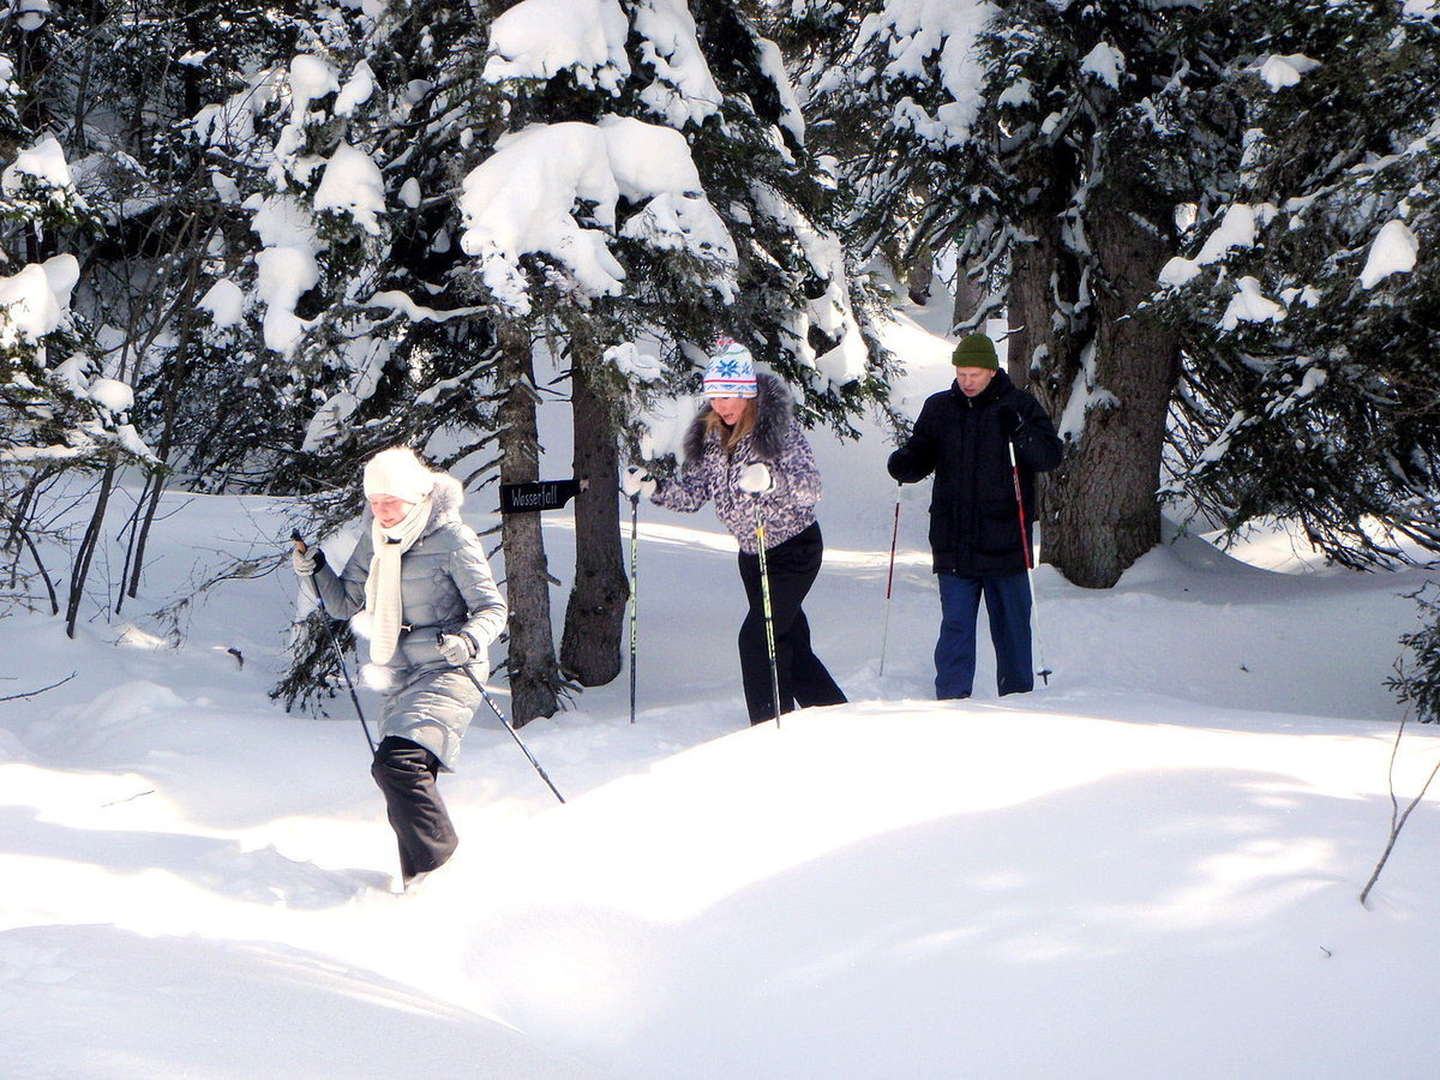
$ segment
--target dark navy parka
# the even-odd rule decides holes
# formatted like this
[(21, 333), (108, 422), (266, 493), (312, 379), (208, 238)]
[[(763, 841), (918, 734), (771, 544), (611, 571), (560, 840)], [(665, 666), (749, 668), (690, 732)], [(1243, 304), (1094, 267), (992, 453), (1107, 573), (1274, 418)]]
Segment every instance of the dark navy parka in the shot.
[(1027, 532), (1032, 532), (1035, 512), (1034, 474), (1057, 467), (1063, 448), (1049, 417), (1034, 396), (1016, 387), (1005, 372), (999, 370), (982, 392), (970, 399), (954, 384), (926, 400), (909, 439), (887, 460), (890, 476), (902, 483), (915, 483), (934, 473), (929, 536), (936, 573), (951, 572), (969, 576), (1022, 572), (1027, 570), (1007, 440), (1013, 443), (1021, 479)]

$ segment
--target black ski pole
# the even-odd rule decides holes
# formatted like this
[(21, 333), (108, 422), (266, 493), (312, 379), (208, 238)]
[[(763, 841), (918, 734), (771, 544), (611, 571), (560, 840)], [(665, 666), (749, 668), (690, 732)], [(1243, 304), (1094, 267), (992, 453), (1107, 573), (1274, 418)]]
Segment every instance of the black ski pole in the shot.
[(639, 491), (629, 496), (632, 506), (632, 533), (631, 537), (629, 659), (630, 723), (635, 723), (636, 719), (637, 684), (637, 666), (638, 570), (638, 517)]
[[(331, 625), (331, 619), (318, 587), (311, 579), (310, 590), (319, 608), (327, 637), (334, 653), (348, 691), (373, 757), (377, 748), (369, 728), (354, 685)], [(309, 549), (297, 529), (292, 531), (291, 537), (301, 554)]]
[(773, 629), (773, 620), (765, 544), (766, 540), (763, 518), (760, 507), (756, 504), (755, 511), (757, 545), (762, 591), (762, 598), (767, 648), (771, 677), (773, 701), (777, 730), (780, 726), (780, 696), (776, 650)]
[(900, 497), (897, 491), (897, 498), (895, 506), (891, 545), (885, 597), (885, 605), (882, 635), (882, 643), (878, 674), (883, 677), (888, 639), (888, 632), (893, 584), (893, 577), (898, 537), (898, 530), (900, 519)]
[(562, 805), (565, 800), (521, 739), (513, 726), (498, 707), (482, 683), (474, 675), (467, 665), (461, 665), (461, 668), (479, 691), (485, 701), (500, 721), (540, 777), (546, 784)]

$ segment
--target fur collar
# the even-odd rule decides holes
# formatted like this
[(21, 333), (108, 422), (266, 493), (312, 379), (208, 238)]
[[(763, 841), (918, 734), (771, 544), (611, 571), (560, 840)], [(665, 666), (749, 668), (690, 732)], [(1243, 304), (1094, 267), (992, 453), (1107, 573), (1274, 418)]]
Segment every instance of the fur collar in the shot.
[[(785, 437), (794, 420), (792, 396), (784, 383), (774, 375), (757, 371), (757, 395), (758, 415), (756, 425), (751, 434), (755, 449), (762, 459), (772, 460), (780, 456), (784, 449)], [(703, 456), (708, 418), (713, 411), (708, 401), (701, 408), (688, 430), (684, 442), (684, 452), (686, 461), (697, 460)]]

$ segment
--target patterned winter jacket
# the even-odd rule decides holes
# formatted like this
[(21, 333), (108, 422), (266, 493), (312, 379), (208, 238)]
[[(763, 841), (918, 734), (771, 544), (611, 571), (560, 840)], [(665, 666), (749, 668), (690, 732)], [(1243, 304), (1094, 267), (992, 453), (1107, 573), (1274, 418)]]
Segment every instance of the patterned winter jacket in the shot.
[[(727, 456), (718, 434), (707, 430), (706, 420), (712, 410), (707, 401), (691, 424), (684, 442), (685, 461), (677, 478), (660, 483), (651, 500), (659, 506), (685, 513), (696, 512), (708, 501), (713, 502), (718, 516), (737, 540), (742, 551), (757, 554), (755, 509), (758, 505), (765, 525), (767, 550), (794, 537), (815, 522), (814, 507), (821, 497), (821, 481), (811, 449), (794, 417), (791, 395), (782, 382), (772, 374), (758, 373), (758, 416), (756, 425)], [(772, 473), (773, 489), (758, 495), (739, 488), (737, 479), (749, 464), (765, 463)]]

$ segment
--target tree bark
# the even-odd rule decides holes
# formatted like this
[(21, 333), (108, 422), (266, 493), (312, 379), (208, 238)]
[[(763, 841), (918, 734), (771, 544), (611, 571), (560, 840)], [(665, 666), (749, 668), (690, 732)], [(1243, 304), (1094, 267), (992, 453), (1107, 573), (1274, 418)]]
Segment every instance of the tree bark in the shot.
[[(954, 282), (954, 299), (952, 313), (952, 327), (958, 327), (967, 322), (974, 316), (981, 303), (985, 298), (983, 284), (970, 277), (966, 272), (967, 267), (957, 264)], [(1016, 383), (1022, 387), (1025, 383)], [(984, 328), (978, 328), (983, 332)]]
[(585, 686), (599, 686), (614, 680), (622, 671), (622, 638), (629, 591), (620, 532), (618, 488), (618, 437), (608, 403), (593, 378), (597, 358), (592, 348), (575, 345), (571, 375), (575, 476), (589, 484), (575, 496), (575, 574), (565, 616), (559, 660), (563, 674)]
[[(1093, 396), (1086, 406), (1079, 442), (1071, 445), (1060, 468), (1049, 475), (1043, 514), (1044, 561), (1055, 563), (1070, 581), (1084, 587), (1113, 587), (1124, 571), (1161, 539), (1161, 518), (1157, 494), (1168, 406), (1178, 378), (1178, 337), (1157, 320), (1137, 313), (1137, 306), (1153, 291), (1158, 273), (1172, 249), (1168, 239), (1138, 220), (1140, 209), (1127, 200), (1123, 188), (1103, 202), (1097, 198), (1087, 221), (1087, 232), (1102, 273), (1094, 277)], [(1072, 393), (1085, 393), (1084, 379), (1055, 388), (1067, 403)]]
[(908, 266), (904, 269), (908, 295), (912, 303), (923, 307), (930, 301), (934, 272), (934, 253), (929, 244), (921, 243), (911, 252)]
[[(539, 513), (514, 513), (502, 515), (502, 541), (508, 606), (508, 669), (511, 692), (511, 722), (518, 728), (538, 716), (551, 716), (558, 710), (560, 681), (553, 642), (549, 590), (549, 576)], [(529, 334), (520, 326), (501, 327), (499, 335), (503, 358), (501, 369), (507, 393), (497, 413), (500, 424), (500, 483), (530, 482), (539, 479), (537, 407)]]

